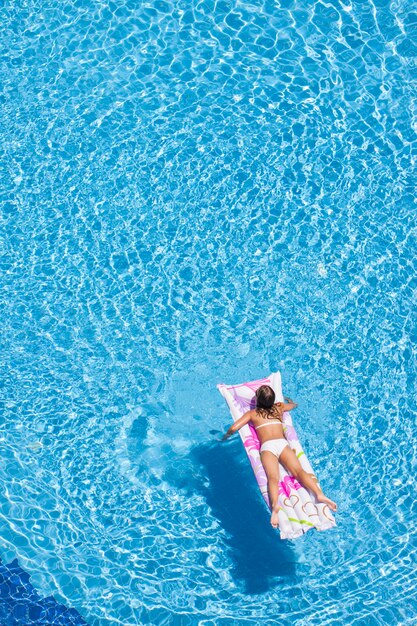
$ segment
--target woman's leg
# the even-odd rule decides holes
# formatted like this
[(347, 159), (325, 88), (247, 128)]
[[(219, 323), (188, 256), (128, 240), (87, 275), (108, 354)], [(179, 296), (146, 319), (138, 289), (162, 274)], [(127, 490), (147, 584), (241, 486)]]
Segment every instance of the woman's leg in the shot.
[(261, 461), (267, 476), (267, 487), (272, 514), (271, 515), (271, 524), (274, 528), (278, 528), (278, 515), (279, 507), (278, 503), (279, 491), (279, 468), (277, 456), (269, 451), (260, 452)]
[(321, 489), (318, 486), (315, 479), (303, 469), (293, 450), (288, 446), (286, 446), (279, 457), (279, 461), (286, 469), (294, 477), (306, 488), (312, 491), (316, 496), (319, 502), (327, 504), (331, 510), (336, 511), (337, 507), (336, 503), (325, 496)]

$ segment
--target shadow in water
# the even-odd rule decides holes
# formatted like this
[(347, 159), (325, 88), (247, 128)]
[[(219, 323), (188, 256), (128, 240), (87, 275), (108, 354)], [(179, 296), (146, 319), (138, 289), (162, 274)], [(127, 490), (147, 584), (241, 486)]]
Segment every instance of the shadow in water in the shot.
[(290, 542), (280, 540), (278, 532), (270, 526), (268, 510), (259, 491), (251, 468), (239, 447), (239, 442), (230, 443), (212, 442), (208, 444), (194, 447), (191, 453), (194, 470), (193, 479), (181, 484), (181, 489), (194, 490), (204, 496), (214, 515), (229, 535), (228, 541), (234, 563), (234, 577), (244, 582), (245, 593), (256, 594), (268, 591), (271, 586), (275, 586), (278, 579), (296, 577), (296, 555)]

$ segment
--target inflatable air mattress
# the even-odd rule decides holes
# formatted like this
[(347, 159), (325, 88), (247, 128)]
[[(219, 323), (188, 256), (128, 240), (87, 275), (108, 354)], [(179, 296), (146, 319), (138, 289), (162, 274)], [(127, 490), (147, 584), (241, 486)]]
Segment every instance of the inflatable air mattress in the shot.
[[(325, 530), (334, 527), (336, 523), (328, 505), (317, 502), (314, 494), (306, 489), (279, 464), (279, 529), (281, 539), (296, 539), (312, 528), (319, 530)], [(234, 421), (240, 418), (246, 411), (255, 408), (255, 391), (262, 385), (269, 385), (274, 389), (277, 401), (283, 402), (281, 379), (280, 373), (276, 372), (263, 379), (236, 385), (219, 384), (217, 387), (229, 406), (230, 412)], [(249, 423), (238, 431), (255, 475), (260, 491), (269, 510), (271, 510), (267, 488), (267, 478), (261, 462), (259, 451), (260, 445), (255, 428)], [(316, 478), (306, 455), (299, 441), (289, 411), (283, 414), (284, 434), (289, 444), (296, 454), (304, 470), (311, 474)]]

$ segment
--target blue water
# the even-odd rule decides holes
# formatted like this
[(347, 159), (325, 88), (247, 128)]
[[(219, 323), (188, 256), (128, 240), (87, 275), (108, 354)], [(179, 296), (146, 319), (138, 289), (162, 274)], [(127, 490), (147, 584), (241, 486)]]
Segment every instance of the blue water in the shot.
[[(415, 624), (417, 619), (416, 522), (416, 388), (417, 290), (415, 177), (416, 143), (417, 13), (407, 1), (173, 1), (16, 0), (1, 8), (1, 242), (2, 395), (0, 465), (1, 560), (18, 559), (39, 594), (76, 609), (90, 625), (138, 624), (219, 626), (292, 624), (298, 626)], [(259, 378), (280, 369), (286, 392), (300, 404), (293, 417), (301, 440), (327, 494), (340, 504), (335, 530), (310, 533), (295, 542), (282, 542), (273, 531), (238, 436), (222, 444), (217, 440), (230, 424), (230, 414), (215, 385)]]
[(31, 584), (27, 573), (15, 561), (9, 564), (0, 563), (0, 618), (2, 626), (42, 625), (57, 626), (86, 626), (86, 623), (75, 610), (58, 604), (52, 597), (40, 598), (38, 593)]

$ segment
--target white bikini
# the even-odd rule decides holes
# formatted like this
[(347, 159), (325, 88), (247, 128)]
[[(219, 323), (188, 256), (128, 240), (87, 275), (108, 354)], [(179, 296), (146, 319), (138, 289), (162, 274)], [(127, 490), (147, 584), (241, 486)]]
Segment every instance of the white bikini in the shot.
[[(276, 455), (278, 460), (282, 452), (288, 444), (287, 440), (283, 438), (278, 438), (276, 439), (268, 440), (261, 445), (260, 452), (269, 451)], [(272, 423), (278, 423), (282, 425), (282, 422), (279, 420), (269, 420), (269, 423), (265, 423), (260, 425), (254, 428), (257, 430), (262, 427), (268, 426)]]

